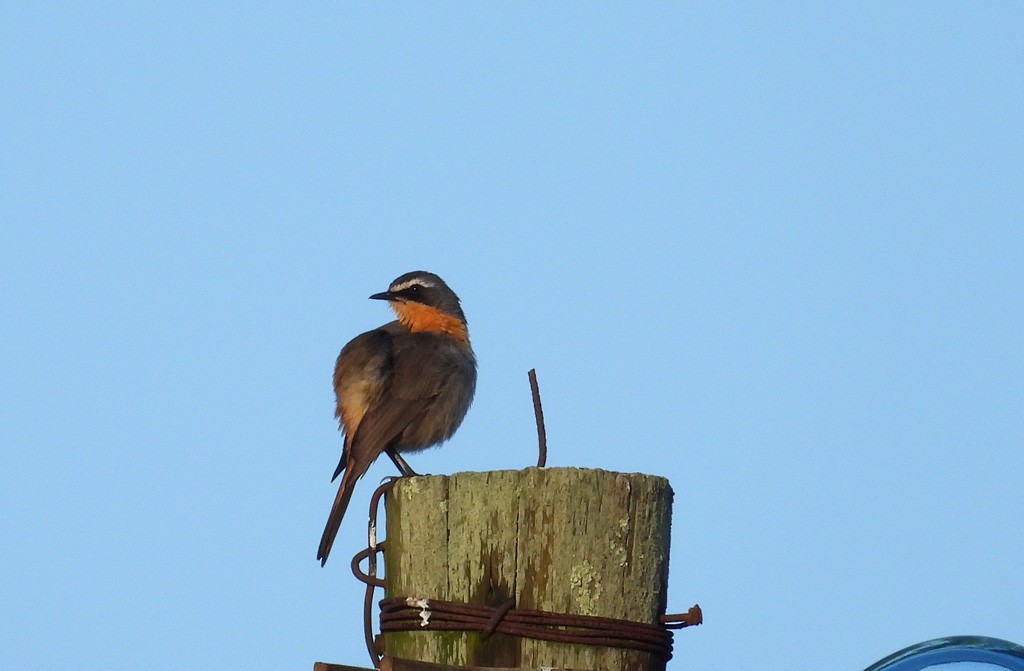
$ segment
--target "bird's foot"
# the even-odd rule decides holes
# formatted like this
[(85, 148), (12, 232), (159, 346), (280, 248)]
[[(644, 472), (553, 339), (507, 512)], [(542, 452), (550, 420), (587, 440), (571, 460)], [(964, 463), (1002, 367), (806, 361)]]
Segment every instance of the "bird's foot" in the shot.
[(412, 477), (420, 475), (412, 469), (400, 454), (395, 449), (387, 449), (386, 452), (403, 476), (408, 477)]

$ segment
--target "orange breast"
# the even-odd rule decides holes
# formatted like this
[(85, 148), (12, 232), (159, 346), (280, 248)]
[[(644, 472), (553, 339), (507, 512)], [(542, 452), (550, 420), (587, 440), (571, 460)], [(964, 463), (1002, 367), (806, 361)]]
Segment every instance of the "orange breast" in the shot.
[(433, 331), (446, 333), (464, 342), (468, 342), (468, 334), (466, 326), (462, 321), (435, 308), (414, 302), (397, 302), (392, 304), (400, 322), (412, 331)]

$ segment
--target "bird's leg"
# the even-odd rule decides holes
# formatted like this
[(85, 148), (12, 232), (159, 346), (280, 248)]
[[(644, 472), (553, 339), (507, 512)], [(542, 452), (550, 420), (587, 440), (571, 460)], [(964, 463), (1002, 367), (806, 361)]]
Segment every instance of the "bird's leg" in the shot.
[(385, 451), (402, 474), (404, 477), (410, 477), (418, 475), (407, 463), (395, 449), (389, 447)]

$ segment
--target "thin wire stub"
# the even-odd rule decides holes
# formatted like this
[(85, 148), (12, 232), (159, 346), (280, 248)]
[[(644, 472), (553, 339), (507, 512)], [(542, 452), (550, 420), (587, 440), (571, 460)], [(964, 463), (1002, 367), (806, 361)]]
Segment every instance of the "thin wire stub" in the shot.
[(546, 432), (538, 383), (535, 369), (530, 369), (528, 373), (531, 389), (537, 429), (539, 454), (537, 466), (541, 468), (546, 467), (547, 451)]
[(662, 615), (659, 620), (666, 629), (681, 629), (690, 626), (695, 626), (703, 624), (703, 615), (699, 604), (695, 604), (686, 613)]

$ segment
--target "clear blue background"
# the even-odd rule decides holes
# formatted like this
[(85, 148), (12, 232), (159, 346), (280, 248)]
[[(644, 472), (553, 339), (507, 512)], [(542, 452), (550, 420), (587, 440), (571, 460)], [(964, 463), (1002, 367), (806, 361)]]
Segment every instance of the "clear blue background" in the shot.
[[(345, 564), (364, 541), (361, 524), (345, 524), (326, 570), (313, 557), (335, 488), (328, 481), (340, 451), (330, 382), (334, 358), (346, 340), (391, 318), (386, 306), (365, 299), (402, 272), (423, 267), (443, 275), (463, 298), (481, 369), (475, 405), (454, 441), (412, 459), (425, 472), (519, 468), (535, 461), (536, 441), (526, 370), (539, 369), (553, 464), (664, 474), (676, 489), (670, 598), (673, 611), (701, 603), (707, 623), (677, 635), (676, 669), (859, 669), (906, 645), (945, 634), (984, 634), (1024, 643), (1024, 299), (1024, 4), (923, 2), (894, 4), (510, 5), (165, 4), (153, 5), (7, 3), (0, 15), (0, 668), (307, 669), (317, 660), (363, 664), (359, 588)], [(356, 492), (361, 501), (393, 466), (379, 462)]]

